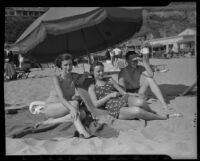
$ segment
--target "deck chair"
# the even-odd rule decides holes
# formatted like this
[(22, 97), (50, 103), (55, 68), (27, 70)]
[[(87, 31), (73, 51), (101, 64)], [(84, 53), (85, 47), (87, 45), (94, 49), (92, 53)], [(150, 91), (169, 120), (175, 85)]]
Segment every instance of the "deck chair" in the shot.
[(20, 78), (18, 79), (22, 78), (26, 78), (27, 80), (29, 73), (30, 75), (30, 71), (31, 72), (29, 68), (16, 68), (17, 78)]
[(187, 88), (184, 92), (179, 95), (179, 96), (183, 96), (186, 95), (193, 90), (196, 85), (197, 87), (197, 80), (196, 82)]
[(104, 115), (108, 115), (108, 112), (105, 110), (97, 109), (93, 104), (91, 100), (88, 92), (88, 88), (92, 82), (93, 80), (91, 78), (87, 78), (84, 82), (83, 85), (80, 86), (76, 88), (78, 93), (81, 98), (87, 109), (91, 114), (93, 118), (100, 117), (98, 116)]

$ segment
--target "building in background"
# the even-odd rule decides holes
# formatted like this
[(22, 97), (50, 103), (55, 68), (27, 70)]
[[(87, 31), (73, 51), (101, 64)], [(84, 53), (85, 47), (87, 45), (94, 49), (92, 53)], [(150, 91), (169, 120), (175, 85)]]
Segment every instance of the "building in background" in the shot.
[(48, 7), (5, 7), (5, 16), (15, 16), (30, 17), (38, 17), (40, 16), (48, 10)]
[[(149, 45), (150, 45), (152, 53), (153, 52), (158, 50), (165, 50), (166, 54), (167, 53), (171, 50), (173, 50), (173, 52), (177, 53), (181, 50), (188, 52), (192, 50), (194, 53), (195, 56), (196, 54), (196, 29), (194, 28), (187, 28), (179, 34), (175, 36), (159, 38), (157, 39), (152, 39), (148, 40)], [(127, 43), (127, 48), (128, 46), (129, 50), (135, 50), (140, 49), (142, 44), (140, 39), (133, 39)]]

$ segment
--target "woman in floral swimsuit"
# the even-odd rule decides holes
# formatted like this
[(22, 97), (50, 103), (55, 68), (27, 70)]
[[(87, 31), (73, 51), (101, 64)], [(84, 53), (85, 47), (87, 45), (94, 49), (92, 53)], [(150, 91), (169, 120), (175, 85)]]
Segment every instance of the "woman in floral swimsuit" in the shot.
[[(109, 114), (115, 118), (120, 119), (126, 120), (133, 119), (143, 119), (148, 121), (149, 120), (166, 120), (172, 117), (179, 117), (182, 115), (175, 113), (171, 114), (161, 115), (157, 114), (155, 111), (151, 110), (149, 106), (140, 98), (137, 98), (130, 94), (131, 93), (127, 93), (111, 78), (105, 78), (104, 75), (104, 65), (100, 62), (95, 62), (90, 66), (90, 71), (93, 76), (95, 80), (95, 84), (90, 85), (88, 91), (90, 95), (91, 99), (93, 103), (96, 108), (103, 108), (107, 110)], [(135, 102), (139, 101), (138, 106), (136, 106)]]

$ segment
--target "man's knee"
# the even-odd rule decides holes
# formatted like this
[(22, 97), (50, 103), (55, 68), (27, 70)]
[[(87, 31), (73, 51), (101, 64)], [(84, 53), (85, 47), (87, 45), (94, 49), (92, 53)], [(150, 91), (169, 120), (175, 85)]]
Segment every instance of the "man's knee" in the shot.
[(145, 101), (144, 99), (139, 98), (135, 100), (135, 106), (139, 106), (139, 107), (144, 105)]
[(146, 81), (144, 82), (151, 83), (156, 81), (152, 78), (148, 77), (144, 80)]
[(134, 107), (131, 109), (131, 113), (135, 115), (135, 116), (139, 116), (142, 112), (142, 109), (138, 107)]
[(144, 99), (138, 97), (134, 98), (136, 97), (132, 98), (134, 97), (129, 97), (128, 100), (129, 106), (139, 106), (139, 107), (143, 106), (144, 102)]

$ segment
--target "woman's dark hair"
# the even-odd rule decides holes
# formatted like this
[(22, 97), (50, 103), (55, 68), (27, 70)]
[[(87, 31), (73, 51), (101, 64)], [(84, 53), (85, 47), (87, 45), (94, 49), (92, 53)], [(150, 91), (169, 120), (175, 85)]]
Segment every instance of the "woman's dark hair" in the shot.
[(55, 62), (54, 60), (55, 66), (58, 66), (56, 67), (61, 68), (61, 65), (62, 61), (67, 60), (72, 60), (73, 62), (72, 55), (71, 54), (65, 53), (60, 55), (55, 59)]
[(90, 67), (90, 73), (94, 72), (94, 68), (97, 66), (101, 66), (104, 67), (103, 63), (99, 62), (100, 61), (95, 61)]

